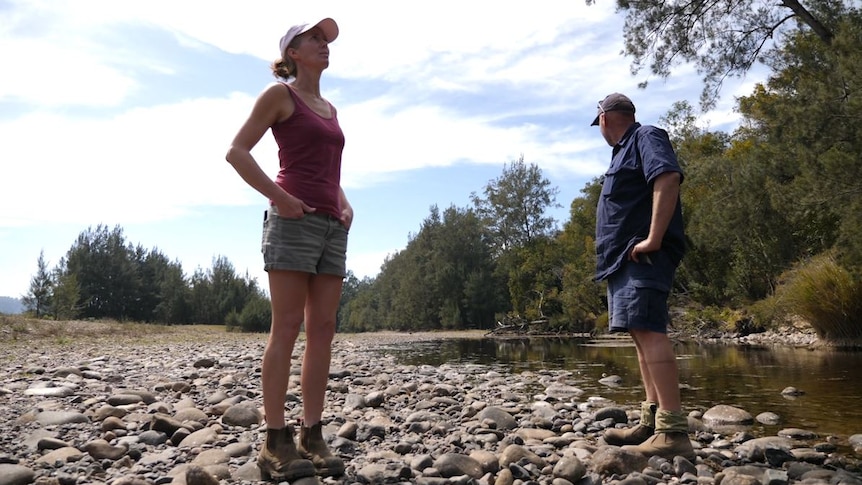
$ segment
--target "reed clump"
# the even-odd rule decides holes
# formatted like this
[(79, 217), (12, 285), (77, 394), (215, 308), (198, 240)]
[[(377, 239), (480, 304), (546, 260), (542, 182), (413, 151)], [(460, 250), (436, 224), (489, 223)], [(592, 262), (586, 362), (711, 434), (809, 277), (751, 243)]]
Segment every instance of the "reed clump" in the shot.
[(819, 255), (800, 264), (785, 275), (784, 282), (777, 291), (777, 297), (788, 312), (798, 315), (808, 321), (820, 338), (827, 340), (854, 340), (862, 338), (862, 284), (856, 276), (842, 266), (830, 255)]

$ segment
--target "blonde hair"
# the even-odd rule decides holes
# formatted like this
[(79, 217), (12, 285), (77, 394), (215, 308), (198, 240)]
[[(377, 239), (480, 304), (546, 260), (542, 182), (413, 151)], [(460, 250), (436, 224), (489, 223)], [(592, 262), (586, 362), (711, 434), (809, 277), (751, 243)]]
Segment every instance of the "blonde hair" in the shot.
[(270, 67), (274, 76), (286, 80), (295, 77), (297, 72), (297, 67), (295, 62), (290, 57), (286, 55), (287, 49), (293, 48), (297, 48), (301, 40), (299, 35), (294, 37), (282, 53), (282, 57), (273, 62)]

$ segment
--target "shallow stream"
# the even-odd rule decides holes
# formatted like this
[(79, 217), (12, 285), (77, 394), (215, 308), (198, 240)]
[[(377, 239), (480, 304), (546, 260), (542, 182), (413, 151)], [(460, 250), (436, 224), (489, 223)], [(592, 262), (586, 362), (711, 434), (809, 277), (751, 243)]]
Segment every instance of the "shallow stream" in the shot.
[[(681, 393), (685, 411), (699, 410), (704, 411), (717, 404), (732, 405), (748, 411), (753, 417), (763, 412), (774, 412), (782, 419), (778, 425), (770, 426), (755, 423), (750, 430), (756, 436), (773, 435), (783, 428), (801, 428), (815, 432), (823, 439), (833, 436), (845, 443), (850, 435), (862, 433), (862, 352), (766, 346), (762, 347), (690, 342), (675, 343), (680, 372)], [(643, 398), (635, 349), (628, 338), (599, 339), (542, 337), (526, 338), (451, 339), (416, 343), (387, 349), (401, 364), (436, 365), (447, 363), (483, 365), (517, 374), (524, 371), (566, 370), (572, 373), (570, 384), (585, 391), (583, 397), (600, 396), (627, 407), (636, 407)], [(616, 374), (623, 379), (619, 386), (612, 387), (599, 383), (600, 378)], [(794, 397), (781, 393), (787, 387), (793, 387), (804, 393)], [(530, 392), (541, 393), (541, 388)]]

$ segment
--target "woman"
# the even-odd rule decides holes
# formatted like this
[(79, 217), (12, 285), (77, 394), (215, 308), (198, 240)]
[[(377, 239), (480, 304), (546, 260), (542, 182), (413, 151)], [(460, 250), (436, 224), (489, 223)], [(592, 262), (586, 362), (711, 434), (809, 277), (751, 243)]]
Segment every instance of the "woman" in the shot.
[[(311, 475), (336, 476), (344, 473), (344, 462), (329, 451), (322, 436), (321, 419), (330, 366), (332, 342), (345, 269), (347, 236), (353, 217), (353, 211), (340, 185), (341, 156), (344, 143), (335, 108), (320, 95), (320, 76), (329, 64), (329, 44), (339, 35), (335, 20), (326, 18), (318, 22), (295, 25), (280, 40), (281, 58), (272, 64), (273, 74), (280, 80), (267, 86), (258, 97), (250, 115), (236, 135), (225, 157), (247, 183), (270, 200), (265, 216), (262, 250), (269, 281), (272, 312), (271, 329), (262, 362), (262, 382), (265, 418), (267, 427), (265, 444), (260, 451), (257, 462), (264, 479), (292, 480)], [(303, 413), (298, 446), (294, 444), (294, 428), (285, 421), (285, 396), (289, 383), (291, 358), (302, 323), (307, 334), (301, 377)], [(279, 148), (280, 169), (274, 182), (267, 176), (250, 153), (267, 131), (271, 129)]]

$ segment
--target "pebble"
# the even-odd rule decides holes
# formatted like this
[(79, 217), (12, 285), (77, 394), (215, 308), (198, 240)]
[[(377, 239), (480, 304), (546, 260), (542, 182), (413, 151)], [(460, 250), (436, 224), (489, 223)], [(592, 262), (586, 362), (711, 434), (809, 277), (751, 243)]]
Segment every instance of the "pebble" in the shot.
[[(680, 483), (693, 485), (827, 483), (862, 485), (862, 430), (849, 430), (848, 437), (823, 437), (791, 422), (775, 436), (753, 436), (750, 429), (755, 420), (746, 410), (723, 404), (689, 414), (691, 436), (697, 452), (697, 460), (645, 458), (604, 443), (600, 436), (607, 427), (637, 424), (639, 402), (614, 403), (599, 396), (583, 397), (584, 391), (567, 383), (567, 371), (524, 372), (510, 375), (499, 368), (474, 364), (400, 365), (383, 350), (387, 339), (352, 339), (340, 335), (335, 340), (323, 430), (332, 450), (346, 461), (344, 477), (300, 480), (295, 484), (356, 485), (360, 484), (571, 485)], [(206, 485), (250, 483), (261, 479), (254, 460), (266, 434), (259, 377), (265, 336), (231, 339), (227, 333), (223, 341), (166, 345), (133, 344), (108, 348), (84, 343), (20, 349), (0, 371), (0, 485), (55, 484), (153, 485)], [(301, 416), (300, 359), (304, 341), (298, 341), (286, 401), (289, 417)], [(757, 423), (778, 423), (777, 413), (760, 413)], [(605, 376), (600, 383), (613, 388), (619, 376)], [(409, 345), (410, 336), (388, 336)], [(788, 396), (799, 392), (787, 387)]]

